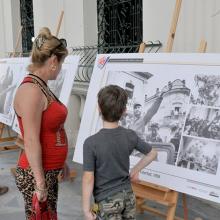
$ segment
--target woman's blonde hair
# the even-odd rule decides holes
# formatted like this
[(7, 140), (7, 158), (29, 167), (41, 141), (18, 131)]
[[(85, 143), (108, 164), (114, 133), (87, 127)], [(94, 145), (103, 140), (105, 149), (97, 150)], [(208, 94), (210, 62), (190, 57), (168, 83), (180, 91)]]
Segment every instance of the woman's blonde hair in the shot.
[(45, 62), (45, 61), (51, 57), (51, 55), (55, 55), (57, 57), (58, 61), (59, 62), (65, 58), (67, 56), (68, 52), (66, 46), (61, 43), (59, 39), (52, 35), (48, 27), (43, 27), (39, 32), (38, 36), (35, 39), (33, 43), (31, 55), (31, 59), (32, 63), (28, 67), (29, 72), (33, 72), (36, 67), (42, 67)]

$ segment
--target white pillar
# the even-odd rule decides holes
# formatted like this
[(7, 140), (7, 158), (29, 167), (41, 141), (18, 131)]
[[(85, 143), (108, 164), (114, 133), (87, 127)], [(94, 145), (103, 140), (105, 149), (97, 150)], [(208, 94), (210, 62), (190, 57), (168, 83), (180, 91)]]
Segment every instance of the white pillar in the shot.
[(81, 121), (84, 109), (86, 99), (86, 95), (80, 95), (80, 108), (79, 115), (80, 121)]
[(86, 0), (82, 1), (84, 2), (83, 9), (84, 7), (84, 45), (97, 45), (98, 41), (98, 35), (97, 16), (97, 0)]
[(143, 41), (151, 41), (159, 40), (165, 45), (169, 31), (171, 17), (172, 13), (172, 9), (175, 3), (175, 0), (168, 0), (170, 1), (164, 0), (153, 0), (155, 1), (148, 0), (144, 0), (143, 3)]
[(81, 105), (80, 97), (77, 95), (71, 95), (69, 100), (68, 109), (68, 116), (65, 125), (66, 132), (67, 134), (69, 147), (71, 148), (75, 147), (77, 137), (80, 124), (80, 119), (79, 115), (80, 109), (80, 103)]
[(70, 148), (74, 148), (75, 146), (79, 130), (81, 120), (84, 108), (86, 97), (86, 95), (81, 93), (78, 94), (73, 91), (72, 92), (72, 96), (71, 94), (68, 106), (68, 116), (65, 125), (65, 127), (68, 139), (69, 146)]
[[(14, 49), (16, 45), (16, 41), (18, 36), (18, 34), (20, 27), (20, 3), (19, 1), (9, 0), (0, 0), (0, 50), (0, 57), (6, 57), (7, 53), (8, 52), (12, 52)], [(21, 43), (19, 48), (21, 49)]]
[(0, 34), (0, 57), (4, 57), (5, 56), (6, 48), (6, 43), (5, 45), (6, 39), (5, 25), (4, 10), (4, 1), (1, 0), (0, 3), (0, 31), (1, 29)]
[(35, 35), (37, 35), (40, 28), (45, 26), (49, 27), (53, 34), (55, 34), (57, 28), (60, 15), (62, 10), (64, 10), (64, 15), (60, 30), (59, 37), (63, 37), (67, 39), (68, 46), (77, 46), (92, 45), (96, 44), (97, 40), (97, 17), (96, 0), (46, 0), (48, 1), (42, 0), (33, 0), (34, 24), (35, 31)]

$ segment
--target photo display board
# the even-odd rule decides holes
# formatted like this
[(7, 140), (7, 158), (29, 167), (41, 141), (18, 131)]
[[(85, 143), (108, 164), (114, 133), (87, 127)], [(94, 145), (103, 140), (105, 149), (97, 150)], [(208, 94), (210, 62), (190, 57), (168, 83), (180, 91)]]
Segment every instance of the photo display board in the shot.
[[(79, 58), (79, 56), (76, 56), (70, 55), (65, 58), (65, 62), (63, 63), (61, 71), (58, 76), (56, 80), (52, 80), (48, 82), (48, 85), (53, 93), (56, 95), (63, 104), (67, 106), (69, 98), (71, 93), (76, 72), (77, 73)], [(13, 123), (12, 129), (19, 134), (21, 134), (18, 123), (17, 118), (16, 116)], [(23, 76), (21, 80), (25, 77)], [(28, 65), (27, 63), (26, 67), (27, 69), (27, 65)]]
[(27, 58), (8, 58), (4, 59), (0, 59), (0, 122), (5, 124), (11, 126), (13, 122), (15, 113), (13, 107), (13, 100), (16, 90), (24, 76), (27, 74), (26, 71), (27, 64), (29, 59)]
[[(86, 138), (102, 129), (102, 121), (98, 113), (97, 98), (98, 91), (103, 87), (110, 84), (114, 84), (120, 86), (126, 90), (128, 95), (127, 111), (120, 121), (120, 126), (134, 130), (140, 138), (151, 144), (158, 152), (158, 158), (140, 172), (140, 178), (141, 180), (167, 187), (174, 190), (219, 203), (220, 203), (220, 100), (220, 54), (186, 54), (164, 53), (162, 54), (106, 54), (97, 56), (88, 92), (83, 115), (78, 136), (73, 160), (83, 164), (83, 144)], [(140, 159), (143, 155), (135, 150), (130, 157), (130, 166), (133, 167)]]

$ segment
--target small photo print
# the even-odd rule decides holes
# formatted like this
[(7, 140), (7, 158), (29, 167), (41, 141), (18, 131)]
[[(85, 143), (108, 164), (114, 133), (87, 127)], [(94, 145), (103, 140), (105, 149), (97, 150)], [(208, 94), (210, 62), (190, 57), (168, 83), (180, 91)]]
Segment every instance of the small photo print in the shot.
[(216, 175), (218, 167), (220, 156), (220, 143), (218, 142), (208, 140), (189, 137), (184, 136), (181, 141), (180, 151), (179, 156), (177, 162), (177, 166), (200, 172)]
[(184, 133), (185, 135), (196, 136), (211, 139), (220, 140), (220, 109), (204, 108), (196, 106), (193, 106), (190, 110), (189, 114), (187, 116), (184, 128)]
[(191, 96), (190, 99), (191, 104), (201, 105), (205, 105), (210, 106), (220, 107), (220, 75), (212, 75), (200, 74), (196, 74), (194, 78), (194, 87), (192, 90)]

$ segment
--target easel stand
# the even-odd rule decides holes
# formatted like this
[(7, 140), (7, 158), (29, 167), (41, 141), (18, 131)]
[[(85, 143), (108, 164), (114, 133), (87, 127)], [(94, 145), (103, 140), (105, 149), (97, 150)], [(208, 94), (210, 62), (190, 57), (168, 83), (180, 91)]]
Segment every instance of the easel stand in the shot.
[[(0, 123), (0, 152), (5, 151), (16, 149), (18, 149), (18, 148), (14, 143), (16, 139), (16, 136), (11, 136), (11, 135), (9, 127), (2, 123)], [(4, 130), (8, 131), (7, 132), (7, 136), (6, 137), (2, 137), (4, 136)]]
[[(166, 218), (166, 220), (174, 220), (172, 219), (178, 220), (182, 220), (182, 218), (176, 217), (175, 218), (175, 213), (177, 204), (178, 196), (178, 192), (169, 189), (165, 187), (157, 186), (159, 185), (152, 184), (142, 181), (138, 182), (140, 183), (132, 183), (132, 187), (136, 195), (137, 209), (140, 213), (143, 213), (143, 211), (147, 211), (159, 216)], [(155, 202), (162, 205), (167, 207), (167, 212), (162, 212), (155, 208), (153, 208), (145, 204), (146, 199), (150, 201)]]

